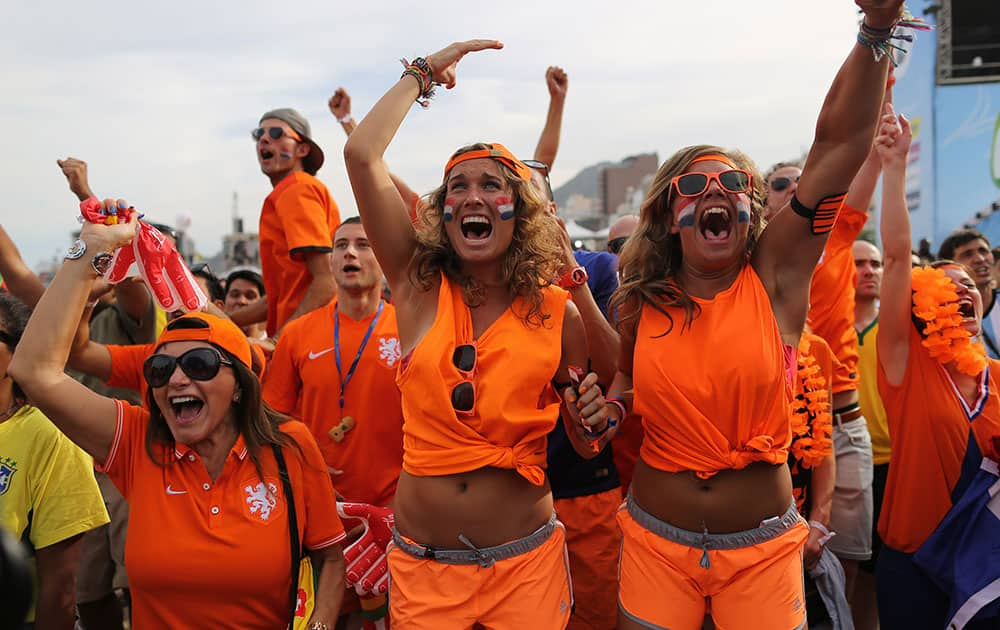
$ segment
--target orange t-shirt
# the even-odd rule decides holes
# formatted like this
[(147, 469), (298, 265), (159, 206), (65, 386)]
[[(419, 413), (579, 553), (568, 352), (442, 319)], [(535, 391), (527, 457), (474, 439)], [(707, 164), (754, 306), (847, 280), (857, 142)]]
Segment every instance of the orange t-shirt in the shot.
[[(129, 529), (126, 541), (126, 561), (132, 598), (133, 627), (140, 628), (284, 628), (288, 621), (291, 566), (290, 539), (284, 491), (272, 450), (267, 446), (258, 454), (265, 479), (261, 482), (241, 436), (228, 454), (221, 474), (213, 482), (197, 454), (184, 444), (157, 449), (167, 462), (163, 467), (152, 461), (144, 446), (148, 411), (119, 401), (116, 434), (105, 463), (97, 468), (107, 474), (130, 503)], [(281, 425), (281, 430), (299, 442), (305, 459), (293, 445), (283, 448), (294, 495), (300, 540), (307, 550), (323, 549), (344, 540), (345, 533), (336, 511), (335, 494), (322, 457), (306, 426), (292, 420)]]
[(859, 357), (857, 335), (854, 327), (855, 315), (855, 290), (856, 268), (853, 256), (853, 244), (864, 227), (867, 217), (865, 212), (845, 205), (841, 211), (813, 275), (810, 290), (810, 306), (807, 319), (809, 328), (828, 343), (840, 364), (835, 366), (833, 389), (834, 393), (856, 390), (858, 386), (857, 368)]
[[(284, 329), (263, 381), (263, 397), (274, 408), (302, 420), (309, 427), (319, 446), (327, 466), (339, 472), (333, 474), (337, 489), (346, 500), (387, 506), (394, 496), (403, 458), (402, 432), (403, 418), (399, 391), (395, 379), (400, 353), (395, 308), (385, 304), (345, 390), (344, 412), (339, 407), (340, 378), (337, 371), (334, 344), (334, 315), (337, 301), (329, 304), (292, 321)], [(340, 312), (341, 369), (345, 379), (375, 315), (357, 321)], [(328, 432), (340, 423), (344, 415), (355, 419), (355, 427), (346, 432), (338, 444)]]
[(332, 252), (333, 235), (340, 223), (339, 211), (326, 186), (314, 177), (304, 172), (296, 172), (285, 177), (265, 199), (259, 222), (259, 244), (262, 274), (268, 300), (267, 333), (272, 336), (295, 312), (311, 281), (311, 276), (302, 256), (309, 252)]
[(106, 383), (110, 387), (129, 389), (139, 392), (145, 406), (148, 387), (143, 374), (144, 362), (154, 351), (157, 344), (118, 345), (105, 345), (111, 357), (111, 374)]
[(878, 383), (892, 438), (889, 472), (878, 529), (885, 544), (898, 551), (912, 553), (928, 538), (952, 506), (951, 494), (960, 477), (971, 429), (983, 456), (998, 459), (997, 440), (1000, 435), (1000, 401), (995, 373), (1000, 367), (1000, 362), (991, 360), (981, 376), (979, 399), (970, 408), (958, 392), (950, 376), (938, 361), (931, 358), (915, 328), (911, 326), (909, 355), (903, 383), (896, 387), (889, 384), (879, 362)]
[(706, 478), (722, 470), (743, 468), (756, 460), (777, 464), (786, 463), (791, 436), (789, 403), (793, 394), (785, 350), (766, 290), (751, 265), (744, 266), (733, 285), (710, 300), (694, 298), (702, 309), (688, 329), (683, 329), (684, 310), (669, 307), (675, 325), (668, 335), (669, 319), (647, 304), (643, 307), (637, 332), (633, 364), (634, 412), (643, 418), (645, 434), (639, 455), (649, 466), (669, 472), (691, 470)]
[[(551, 383), (561, 362), (562, 330), (568, 292), (552, 286), (542, 288), (544, 299), (542, 310), (549, 316), (541, 326), (527, 325), (519, 315), (526, 309), (519, 298), (474, 341), (471, 312), (463, 299), (463, 287), (453, 284), (442, 274), (436, 317), (430, 330), (403, 362), (396, 380), (402, 393), (404, 454), (402, 467), (410, 474), (424, 476), (455, 474), (488, 466), (513, 469), (537, 486), (545, 483), (546, 437), (559, 419), (561, 400)], [(471, 413), (456, 412), (451, 401), (452, 389), (469, 378), (453, 364), (453, 353), (458, 345), (474, 344), (478, 358), (471, 377), (475, 390), (475, 401)]]

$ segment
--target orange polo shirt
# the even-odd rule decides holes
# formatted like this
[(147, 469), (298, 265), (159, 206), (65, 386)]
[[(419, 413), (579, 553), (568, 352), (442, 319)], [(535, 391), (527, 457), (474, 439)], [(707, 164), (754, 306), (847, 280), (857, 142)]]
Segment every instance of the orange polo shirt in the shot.
[(856, 267), (853, 256), (853, 244), (864, 227), (867, 217), (865, 212), (845, 205), (840, 213), (812, 278), (810, 293), (810, 306), (807, 319), (809, 328), (828, 343), (839, 363), (835, 367), (833, 389), (834, 393), (856, 390), (858, 386), (858, 343), (854, 325)]
[(301, 171), (285, 176), (265, 199), (259, 222), (259, 245), (262, 273), (268, 301), (267, 334), (274, 335), (294, 313), (312, 280), (302, 255), (311, 252), (332, 252), (333, 235), (340, 223), (339, 210), (325, 185), (313, 176)]
[(898, 551), (912, 553), (928, 538), (952, 506), (951, 493), (959, 479), (971, 429), (983, 456), (998, 459), (997, 445), (1000, 434), (1000, 399), (998, 395), (996, 375), (1000, 362), (991, 360), (981, 376), (979, 398), (970, 405), (960, 396), (949, 375), (937, 360), (931, 358), (915, 328), (911, 326), (909, 355), (903, 382), (898, 386), (889, 385), (880, 362), (878, 372), (879, 391), (886, 411), (892, 442), (888, 477), (878, 529), (885, 544)]
[[(152, 628), (285, 628), (290, 613), (288, 597), (291, 572), (290, 540), (285, 495), (271, 448), (263, 448), (258, 455), (265, 480), (260, 481), (242, 436), (234, 445), (217, 480), (210, 479), (198, 455), (186, 445), (177, 444), (175, 448), (154, 447), (166, 465), (155, 464), (143, 445), (149, 416), (147, 410), (118, 401), (118, 419), (114, 441), (104, 464), (98, 468), (109, 476), (130, 504), (129, 530), (126, 542), (126, 561), (132, 597), (133, 627), (145, 630)], [(293, 445), (284, 449), (294, 496), (300, 539), (307, 550), (318, 550), (337, 544), (346, 537), (336, 510), (334, 491), (315, 441), (303, 423), (288, 421), (280, 429), (298, 442), (303, 452), (302, 456)]]
[[(549, 316), (541, 326), (526, 324), (522, 317), (526, 309), (523, 301), (519, 298), (475, 340), (470, 309), (464, 302), (462, 287), (452, 283), (442, 274), (436, 316), (432, 327), (404, 361), (396, 380), (402, 393), (404, 449), (403, 468), (412, 475), (425, 476), (456, 474), (489, 466), (514, 470), (536, 486), (545, 484), (547, 436), (559, 419), (561, 400), (551, 383), (561, 362), (562, 330), (568, 292), (552, 286), (544, 287), (542, 311)], [(475, 389), (475, 403), (470, 413), (457, 412), (450, 401), (454, 387), (470, 379)], [(477, 362), (471, 375), (460, 372), (452, 362), (456, 346), (471, 344), (476, 348)]]
[(789, 403), (793, 394), (789, 374), (794, 364), (794, 352), (785, 350), (767, 293), (752, 265), (745, 265), (732, 285), (710, 300), (694, 298), (702, 310), (687, 329), (683, 329), (684, 310), (668, 306), (674, 322), (672, 331), (667, 317), (647, 304), (643, 307), (637, 332), (633, 363), (634, 413), (642, 417), (645, 435), (640, 452), (641, 458), (652, 467), (669, 472), (691, 470), (707, 478), (722, 470), (740, 469), (757, 460), (775, 464), (786, 463), (791, 436)]
[[(400, 354), (395, 308), (386, 303), (346, 388), (344, 410), (340, 411), (338, 401), (341, 380), (337, 371), (334, 344), (335, 301), (292, 321), (284, 329), (263, 381), (263, 397), (273, 408), (300, 419), (309, 427), (333, 475), (338, 492), (348, 500), (382, 506), (388, 505), (394, 496), (403, 458), (402, 433), (403, 420), (399, 389), (394, 382)], [(375, 315), (357, 321), (340, 312), (341, 369), (345, 378)], [(346, 432), (339, 443), (331, 437), (329, 431), (340, 423), (345, 415), (355, 420), (354, 428)]]

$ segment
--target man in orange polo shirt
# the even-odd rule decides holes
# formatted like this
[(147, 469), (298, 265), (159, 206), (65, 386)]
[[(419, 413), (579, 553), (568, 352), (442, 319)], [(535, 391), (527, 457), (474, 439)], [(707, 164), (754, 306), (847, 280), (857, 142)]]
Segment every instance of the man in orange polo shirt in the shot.
[(359, 218), (350, 216), (335, 232), (333, 257), (338, 296), (328, 304), (286, 325), (263, 380), (263, 399), (275, 409), (302, 420), (314, 434), (340, 495), (347, 501), (383, 506), (391, 504), (402, 463), (402, 416), (400, 394), (395, 381), (400, 352), (394, 306), (381, 301), (382, 273)]
[(265, 113), (261, 118), (259, 127), (252, 132), (262, 172), (271, 180), (273, 190), (264, 201), (259, 224), (260, 256), (266, 295), (252, 304), (232, 315), (233, 321), (240, 327), (265, 320), (268, 336), (276, 337), (287, 322), (325, 305), (335, 296), (336, 288), (332, 270), (332, 236), (340, 222), (339, 211), (328, 190), (315, 176), (324, 161), (323, 151), (312, 139), (308, 121), (294, 109), (282, 108)]

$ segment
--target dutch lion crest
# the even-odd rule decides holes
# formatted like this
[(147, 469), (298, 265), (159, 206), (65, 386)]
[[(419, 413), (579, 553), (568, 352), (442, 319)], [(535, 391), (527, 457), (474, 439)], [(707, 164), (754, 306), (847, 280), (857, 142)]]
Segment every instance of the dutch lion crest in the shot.
[(277, 485), (271, 482), (264, 483), (259, 481), (256, 485), (247, 484), (244, 488), (246, 495), (246, 501), (250, 514), (257, 516), (260, 520), (266, 522), (277, 505)]

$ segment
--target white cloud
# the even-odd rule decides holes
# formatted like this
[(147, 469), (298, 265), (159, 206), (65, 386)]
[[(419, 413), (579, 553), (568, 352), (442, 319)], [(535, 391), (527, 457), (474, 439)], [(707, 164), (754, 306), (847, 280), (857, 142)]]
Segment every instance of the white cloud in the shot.
[(40, 5), (18, 2), (4, 8), (5, 37), (0, 44), (0, 115), (6, 124), (0, 183), (4, 192), (2, 221), (31, 265), (64, 249), (74, 226), (75, 204), (54, 161), (69, 154), (87, 160), (97, 194), (123, 196), (157, 220), (171, 223), (179, 212), (194, 215), (192, 233), (202, 254), (215, 253), (229, 228), (231, 195), (238, 191), (245, 224), (253, 227), (270, 183), (259, 173), (248, 133), (261, 113), (276, 106), (295, 106), (312, 121), (314, 136), (328, 155), (321, 175), (346, 215), (356, 213), (341, 156), (344, 136), (326, 109), (326, 98), (338, 84), (349, 89), (359, 119), (399, 76), (398, 57), (425, 54), (457, 39), (489, 36), (503, 40), (507, 48), (471, 56), (461, 63), (455, 91), (442, 90), (428, 111), (412, 111), (387, 154), (392, 169), (422, 192), (437, 185), (444, 162), (454, 148), (475, 140), (500, 141), (522, 155), (532, 152), (548, 106), (543, 74), (547, 65), (563, 65), (571, 77), (561, 147), (553, 178), (558, 185), (589, 164), (645, 151), (658, 151), (662, 159), (683, 145), (707, 141), (745, 149), (763, 166), (807, 149), (823, 95), (854, 40), (856, 13), (852, 1), (809, 3), (781, 0), (675, 3), (571, 1), (490, 3), (448, 2), (269, 2), (79, 3), (58, 0)]

